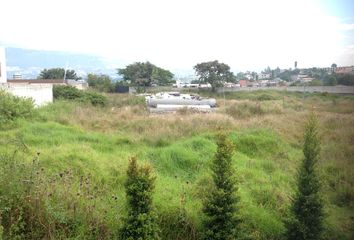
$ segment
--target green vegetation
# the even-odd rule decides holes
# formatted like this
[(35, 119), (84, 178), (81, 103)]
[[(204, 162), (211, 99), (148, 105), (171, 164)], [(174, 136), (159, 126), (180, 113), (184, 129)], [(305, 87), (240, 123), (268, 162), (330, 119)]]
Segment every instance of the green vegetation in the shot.
[(219, 134), (217, 141), (217, 153), (216, 153), (212, 163), (213, 179), (213, 186), (203, 208), (203, 212), (207, 217), (204, 223), (205, 234), (204, 239), (216, 240), (221, 239), (219, 240), (235, 239), (239, 234), (239, 230), (240, 219), (236, 216), (239, 211), (237, 204), (239, 203), (239, 198), (237, 194), (238, 189), (236, 185), (236, 181), (234, 171), (232, 167), (232, 156), (234, 147), (232, 142), (226, 138), (225, 134)]
[(158, 67), (154, 65), (149, 62), (138, 62), (131, 64), (122, 69), (118, 69), (118, 74), (123, 76), (124, 81), (129, 81), (134, 86), (140, 86), (144, 87), (151, 86), (152, 84), (163, 85), (161, 86), (167, 85), (172, 83), (174, 75), (169, 71)]
[(95, 106), (103, 106), (107, 103), (107, 98), (103, 95), (99, 93), (90, 91), (82, 91), (72, 86), (61, 85), (57, 85), (53, 87), (53, 95), (54, 99), (59, 100), (59, 99), (64, 100), (75, 100), (77, 101), (88, 102)]
[(88, 85), (98, 91), (103, 92), (114, 92), (115, 90), (115, 84), (114, 84), (109, 76), (104, 74), (99, 74), (101, 75), (89, 73), (87, 76), (87, 81)]
[(320, 192), (321, 184), (317, 172), (317, 165), (319, 160), (320, 150), (320, 144), (318, 135), (317, 122), (316, 116), (312, 113), (309, 118), (305, 131), (303, 151), (304, 155), (304, 159), (298, 173), (298, 189), (291, 207), (293, 218), (287, 225), (287, 238), (293, 240), (303, 239), (304, 240), (313, 240), (322, 239), (323, 231), (323, 221), (324, 217), (323, 208), (323, 204)]
[[(236, 147), (231, 162), (232, 169), (237, 169), (239, 202), (242, 236), (247, 239), (283, 240), (286, 232), (285, 220), (292, 216), (289, 211), (296, 188), (297, 171), (303, 157), (302, 149), (303, 129), (309, 111), (315, 111), (318, 116), (318, 128), (321, 139), (321, 159), (318, 163), (318, 176), (322, 183), (322, 195), (325, 208), (324, 239), (353, 239), (354, 200), (353, 155), (354, 98), (324, 94), (304, 94), (267, 91), (225, 94), (225, 102), (222, 94), (216, 95), (219, 107), (216, 113), (205, 114), (191, 113), (186, 114), (148, 115), (143, 98), (126, 95), (107, 94), (108, 101), (104, 107), (93, 106), (84, 102), (58, 99), (52, 104), (35, 110), (35, 115), (30, 118), (17, 118), (18, 125), (0, 130), (0, 217), (4, 239), (119, 239), (119, 232), (129, 211), (125, 191), (130, 156), (136, 156), (139, 165), (149, 164), (154, 168), (155, 188), (152, 198), (156, 211), (161, 239), (202, 239), (204, 233), (203, 222), (203, 204), (208, 197), (213, 185), (211, 166), (218, 147), (214, 137), (221, 127), (231, 132), (228, 136)], [(230, 114), (227, 109), (243, 105), (258, 105), (263, 113), (253, 112), (240, 116), (236, 113)]]
[(335, 75), (336, 81), (339, 85), (341, 85), (354, 86), (354, 74), (352, 73), (350, 74), (337, 74)]
[(152, 175), (152, 170), (150, 166), (146, 165), (142, 167), (138, 166), (136, 158), (132, 157), (129, 162), (127, 173), (127, 179), (125, 185), (128, 202), (128, 216), (125, 220), (123, 228), (121, 230), (121, 235), (123, 239), (132, 240), (139, 239), (150, 240), (159, 239), (159, 230), (156, 221), (157, 217), (153, 210), (152, 195), (155, 179)]
[(14, 96), (2, 90), (0, 90), (0, 124), (2, 128), (3, 126), (1, 125), (8, 124), (13, 121), (20, 118), (28, 118), (32, 116), (33, 116), (34, 110), (34, 104), (32, 99), (25, 99), (20, 97)]
[(40, 79), (64, 79), (64, 75), (65, 77), (65, 79), (72, 79), (76, 80), (80, 79), (80, 76), (79, 78), (74, 70), (67, 70), (65, 75), (65, 69), (63, 68), (51, 68), (49, 69), (43, 69), (40, 73), (37, 78)]
[(193, 67), (195, 71), (197, 76), (199, 76), (199, 81), (203, 83), (210, 83), (212, 87), (212, 91), (215, 92), (217, 88), (218, 87), (222, 86), (223, 82), (235, 82), (236, 78), (232, 72), (231, 73), (230, 68), (227, 64), (223, 63), (219, 63), (216, 59), (215, 61), (203, 62), (198, 64)]

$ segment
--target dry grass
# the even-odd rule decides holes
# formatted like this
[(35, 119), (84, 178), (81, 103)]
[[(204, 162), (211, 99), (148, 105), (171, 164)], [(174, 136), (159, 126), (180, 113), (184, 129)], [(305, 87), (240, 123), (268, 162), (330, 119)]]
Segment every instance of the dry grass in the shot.
[[(241, 193), (245, 211), (244, 215), (251, 231), (263, 238), (280, 239), (282, 226), (281, 219), (285, 216), (294, 185), (294, 175), (301, 156), (303, 129), (309, 111), (315, 111), (319, 118), (322, 143), (321, 173), (323, 177), (325, 197), (331, 222), (336, 232), (345, 232), (349, 237), (353, 214), (349, 213), (353, 208), (354, 121), (354, 100), (340, 97), (332, 98), (316, 96), (299, 97), (295, 96), (259, 97), (255, 96), (238, 98), (218, 99), (219, 107), (217, 111), (212, 113), (197, 113), (186, 111), (168, 114), (149, 114), (142, 99), (127, 95), (110, 95), (109, 106), (103, 108), (72, 102), (58, 102), (39, 110), (40, 116), (35, 123), (24, 123), (29, 125), (20, 130), (31, 146), (42, 149), (42, 155), (51, 170), (70, 167), (75, 169), (80, 174), (91, 174), (97, 185), (108, 187), (108, 192), (101, 196), (111, 198), (111, 192), (123, 199), (122, 185), (128, 156), (134, 154), (153, 164), (158, 175), (156, 195), (156, 201), (160, 208), (160, 224), (173, 235), (173, 231), (184, 231), (184, 225), (177, 229), (175, 223), (186, 223), (189, 232), (198, 231), (200, 220), (200, 200), (208, 188), (208, 174), (206, 162), (212, 157), (215, 146), (211, 136), (219, 129), (229, 130), (236, 145), (235, 164), (240, 175)], [(181, 193), (186, 198), (185, 215), (176, 215), (175, 211), (179, 210)], [(112, 218), (107, 221), (106, 214), (102, 214), (104, 222), (118, 224), (114, 214), (107, 214)], [(80, 181), (70, 183), (69, 193), (77, 191)], [(66, 201), (83, 201), (82, 207), (86, 207), (81, 196), (75, 195)], [(115, 207), (115, 203), (101, 201), (94, 203)], [(190, 232), (191, 237), (183, 239), (196, 239), (195, 234)], [(119, 211), (125, 208), (120, 202)], [(63, 194), (57, 186), (58, 195)], [(102, 207), (97, 207), (97, 215)]]

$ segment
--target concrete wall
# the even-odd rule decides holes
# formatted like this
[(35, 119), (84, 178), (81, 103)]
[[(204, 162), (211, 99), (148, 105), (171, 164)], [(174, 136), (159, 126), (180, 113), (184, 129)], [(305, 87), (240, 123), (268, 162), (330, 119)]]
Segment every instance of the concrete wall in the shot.
[(6, 83), (7, 81), (6, 64), (5, 48), (0, 46), (0, 84), (2, 83)]
[(336, 94), (354, 94), (354, 86), (305, 86), (307, 87), (299, 86), (292, 86), (290, 87), (253, 87), (233, 88), (219, 88), (218, 91), (219, 93), (226, 92), (250, 91), (262, 90), (266, 90), (268, 89), (285, 91), (298, 92), (308, 92), (312, 93), (317, 92), (321, 93), (322, 92), (326, 92)]
[(3, 89), (8, 92), (16, 96), (22, 97), (31, 98), (33, 99), (36, 106), (42, 106), (48, 103), (54, 102), (53, 101), (53, 85), (51, 84), (34, 84), (36, 85), (28, 84), (0, 84), (0, 89)]

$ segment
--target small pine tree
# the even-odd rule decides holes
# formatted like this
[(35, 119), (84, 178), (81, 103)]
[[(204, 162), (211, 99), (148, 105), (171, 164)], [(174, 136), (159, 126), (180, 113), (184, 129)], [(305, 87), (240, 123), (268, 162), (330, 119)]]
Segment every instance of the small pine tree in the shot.
[(155, 178), (152, 174), (152, 168), (147, 165), (140, 167), (138, 166), (136, 158), (133, 156), (130, 160), (127, 172), (127, 179), (125, 185), (128, 204), (128, 215), (124, 222), (124, 226), (121, 230), (121, 234), (122, 239), (131, 240), (154, 240), (159, 239), (159, 230), (156, 219), (157, 218), (153, 208), (152, 199), (152, 194), (154, 187)]
[(219, 134), (217, 140), (217, 152), (214, 157), (212, 164), (213, 179), (214, 187), (211, 191), (210, 195), (204, 204), (203, 212), (206, 216), (206, 219), (204, 223), (205, 233), (204, 239), (217, 240), (228, 240), (235, 239), (238, 231), (237, 230), (240, 220), (237, 215), (237, 203), (239, 202), (239, 198), (236, 194), (238, 189), (236, 185), (236, 180), (234, 174), (234, 170), (232, 167), (232, 155), (234, 147), (233, 143), (223, 134)]
[(320, 181), (316, 172), (316, 166), (319, 158), (320, 150), (320, 145), (317, 126), (318, 125), (316, 116), (312, 113), (309, 118), (305, 128), (303, 151), (304, 155), (303, 161), (298, 171), (297, 181), (298, 187), (291, 209), (292, 216), (290, 220), (287, 224), (287, 238), (290, 240), (316, 240), (321, 239), (323, 228), (323, 220), (324, 216), (323, 211), (323, 203), (320, 194)]

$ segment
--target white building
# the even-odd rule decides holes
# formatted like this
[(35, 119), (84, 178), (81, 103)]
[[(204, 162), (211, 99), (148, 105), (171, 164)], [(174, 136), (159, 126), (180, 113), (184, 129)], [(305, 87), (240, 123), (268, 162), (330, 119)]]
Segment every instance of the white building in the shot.
[(0, 47), (0, 90), (4, 90), (16, 96), (27, 98), (33, 98), (35, 106), (41, 106), (53, 102), (53, 84), (40, 84), (36, 85), (27, 83), (10, 83), (7, 81), (6, 66), (6, 56), (4, 47)]
[(6, 83), (7, 81), (6, 65), (5, 48), (0, 46), (0, 84), (2, 83)]
[(271, 74), (269, 73), (259, 73), (258, 75), (258, 79), (261, 80), (266, 79), (270, 79), (271, 78)]
[(16, 80), (22, 79), (22, 74), (18, 73), (14, 73), (16, 74), (13, 74), (13, 79)]

